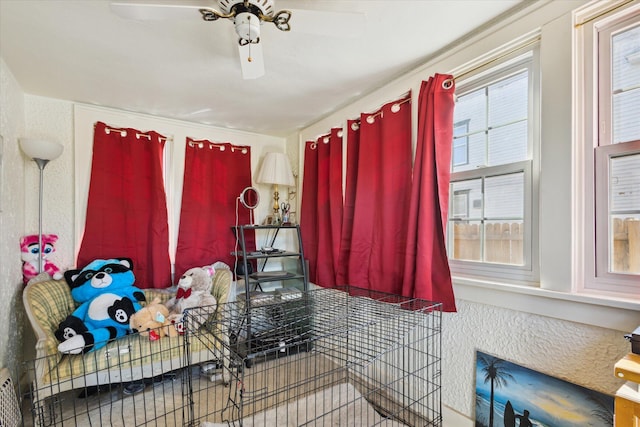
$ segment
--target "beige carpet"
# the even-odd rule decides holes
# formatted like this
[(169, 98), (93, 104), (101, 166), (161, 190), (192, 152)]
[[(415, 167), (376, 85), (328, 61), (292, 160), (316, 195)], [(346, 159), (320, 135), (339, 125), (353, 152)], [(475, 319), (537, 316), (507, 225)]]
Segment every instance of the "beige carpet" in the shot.
[(69, 426), (106, 426), (125, 427), (145, 425), (168, 426), (180, 426), (185, 425), (188, 419), (186, 410), (189, 406), (183, 397), (182, 388), (182, 378), (186, 373), (179, 373), (175, 380), (168, 380), (147, 386), (144, 391), (133, 395), (124, 394), (124, 387), (120, 384), (114, 384), (110, 387), (105, 385), (96, 393), (84, 398), (78, 397), (82, 390), (76, 390), (59, 394), (55, 399), (50, 399), (48, 405), (39, 413), (33, 415), (31, 411), (31, 400), (25, 400), (23, 414), (25, 426), (42, 425)]
[[(79, 390), (63, 393), (46, 409), (35, 425), (96, 426), (128, 427), (133, 426), (183, 426), (193, 419), (196, 426), (216, 426), (239, 425), (241, 419), (244, 426), (290, 426), (309, 425), (365, 427), (377, 425), (391, 427), (406, 425), (385, 420), (362, 395), (367, 395), (379, 406), (395, 410), (406, 418), (407, 411), (400, 409), (380, 392), (367, 394), (367, 385), (362, 382), (354, 386), (344, 367), (333, 364), (329, 358), (309, 352), (261, 362), (250, 368), (235, 371), (231, 385), (222, 385), (220, 372), (212, 378), (201, 374), (199, 367), (191, 367), (191, 383), (186, 370), (179, 372), (174, 380), (167, 380), (147, 386), (143, 392), (130, 396), (123, 394), (123, 385), (102, 388), (99, 393), (86, 398), (78, 398)], [(25, 408), (25, 426), (34, 424), (29, 408)], [(409, 424), (422, 425), (426, 423), (410, 421)]]
[[(375, 410), (351, 384), (343, 383), (321, 391), (291, 403), (253, 415), (244, 419), (242, 423), (243, 427), (263, 427), (282, 426), (293, 427), (305, 425), (310, 426), (342, 426), (365, 427), (375, 426), (396, 427), (405, 426), (405, 424), (385, 419)], [(227, 427), (228, 423), (219, 423), (203, 422), (200, 427)]]

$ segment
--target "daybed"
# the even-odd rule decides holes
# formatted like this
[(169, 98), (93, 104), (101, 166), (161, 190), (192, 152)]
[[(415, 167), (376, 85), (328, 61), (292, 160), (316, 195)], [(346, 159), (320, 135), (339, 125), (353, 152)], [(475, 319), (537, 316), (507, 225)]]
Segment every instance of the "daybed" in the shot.
[[(57, 350), (58, 342), (53, 333), (60, 322), (76, 308), (69, 287), (65, 281), (48, 280), (28, 285), (24, 291), (23, 298), (25, 309), (36, 336), (36, 354), (33, 364), (29, 365), (32, 400), (36, 418), (45, 405), (45, 399), (66, 391), (76, 389), (85, 389), (92, 386), (120, 383), (152, 378), (188, 366), (220, 359), (217, 348), (207, 348), (198, 340), (189, 343), (189, 355), (187, 359), (184, 336), (172, 337), (166, 336), (156, 341), (134, 334), (129, 335), (111, 342), (99, 350), (81, 355), (63, 355)], [(232, 273), (226, 269), (218, 269), (213, 278), (212, 293), (220, 305), (228, 300), (232, 279)], [(143, 291), (148, 302), (158, 297), (165, 303), (173, 294), (167, 290), (147, 289)], [(221, 326), (212, 330), (227, 343), (229, 338)], [(215, 310), (214, 325), (222, 325), (222, 310)], [(212, 339), (207, 342), (220, 342)]]

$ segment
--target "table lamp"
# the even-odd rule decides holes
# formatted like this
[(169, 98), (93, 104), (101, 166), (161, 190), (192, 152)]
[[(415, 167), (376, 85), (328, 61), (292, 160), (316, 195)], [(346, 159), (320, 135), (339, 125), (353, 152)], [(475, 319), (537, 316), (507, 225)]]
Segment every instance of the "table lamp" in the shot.
[(273, 185), (274, 190), (273, 203), (273, 209), (275, 217), (278, 218), (279, 208), (279, 198), (278, 185), (281, 185), (291, 187), (295, 186), (295, 180), (290, 165), (288, 157), (284, 153), (274, 152), (267, 152), (263, 160), (256, 182)]

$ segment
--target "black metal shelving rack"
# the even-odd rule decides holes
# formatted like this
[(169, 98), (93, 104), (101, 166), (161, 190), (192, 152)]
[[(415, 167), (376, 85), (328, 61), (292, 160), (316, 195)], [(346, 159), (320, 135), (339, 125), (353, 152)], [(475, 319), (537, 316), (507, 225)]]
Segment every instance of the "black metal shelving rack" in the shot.
[[(282, 345), (283, 340), (289, 339), (278, 334), (278, 321), (285, 318), (288, 313), (279, 313), (275, 315), (270, 311), (270, 307), (287, 307), (277, 302), (288, 301), (293, 304), (307, 292), (309, 287), (307, 266), (305, 261), (301, 234), (299, 225), (239, 225), (232, 228), (238, 240), (239, 250), (232, 254), (238, 258), (241, 273), (237, 277), (244, 278), (244, 294), (238, 294), (237, 299), (242, 308), (234, 335), (239, 340), (238, 345), (244, 347), (242, 353), (250, 354), (264, 350), (268, 347)], [(269, 240), (271, 250), (265, 250), (247, 251), (247, 232), (262, 231), (272, 235)], [(298, 251), (272, 249), (279, 233), (285, 231), (292, 231), (296, 234)], [(266, 264), (273, 259), (295, 259), (295, 270), (265, 271)], [(264, 292), (262, 284), (269, 282), (282, 282), (282, 286), (274, 291)], [(296, 291), (301, 295), (298, 299)]]

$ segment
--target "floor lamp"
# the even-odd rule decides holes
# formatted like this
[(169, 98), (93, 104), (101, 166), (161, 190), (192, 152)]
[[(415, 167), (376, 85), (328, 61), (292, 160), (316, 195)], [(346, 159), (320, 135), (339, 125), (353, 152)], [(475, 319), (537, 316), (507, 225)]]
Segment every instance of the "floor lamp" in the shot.
[(38, 242), (39, 246), (38, 273), (42, 273), (43, 262), (42, 253), (43, 249), (42, 244), (42, 234), (43, 178), (43, 172), (45, 167), (49, 161), (55, 159), (61, 155), (63, 150), (63, 145), (53, 141), (29, 138), (20, 138), (20, 146), (23, 152), (36, 163), (39, 169), (39, 199), (38, 234), (39, 238)]

